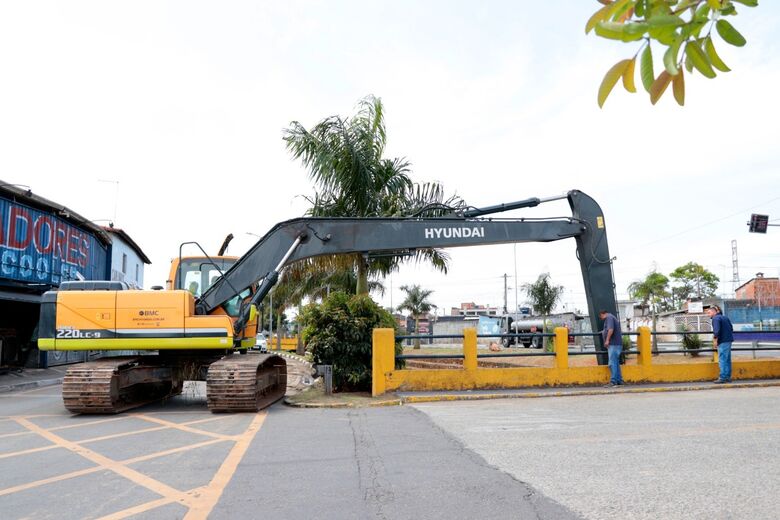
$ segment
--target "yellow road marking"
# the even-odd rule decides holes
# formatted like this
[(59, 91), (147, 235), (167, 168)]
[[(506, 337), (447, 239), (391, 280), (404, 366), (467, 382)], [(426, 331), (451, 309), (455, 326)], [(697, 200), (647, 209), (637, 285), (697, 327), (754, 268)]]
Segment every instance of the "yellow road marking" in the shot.
[(180, 452), (188, 451), (202, 447), (222, 442), (226, 442), (225, 440), (217, 439), (211, 439), (213, 440), (204, 441), (200, 443), (184, 446), (150, 454), (123, 460), (121, 463), (127, 465), (152, 459), (161, 457)]
[[(189, 509), (185, 518), (199, 520), (206, 519), (218, 501), (233, 476), (256, 434), (262, 426), (268, 413), (262, 411), (256, 415), (243, 433), (233, 436), (212, 433), (188, 427), (188, 425), (209, 422), (223, 418), (215, 417), (191, 421), (179, 424), (148, 416), (133, 415), (162, 425), (159, 427), (84, 440), (76, 442), (65, 439), (28, 420), (33, 417), (48, 417), (48, 415), (22, 417), (12, 416), (6, 420), (13, 420), (30, 431), (53, 443), (51, 446), (3, 455), (5, 457), (57, 448), (66, 449), (93, 462), (97, 466), (0, 490), (1, 496), (105, 470), (113, 472), (163, 497), (103, 517), (104, 520), (125, 518), (172, 503), (179, 503)], [(233, 447), (218, 469), (208, 485), (183, 492), (131, 469), (126, 465), (195, 449), (224, 441), (235, 442)], [(162, 429), (177, 429), (214, 437), (210, 440), (120, 461), (116, 461), (84, 447), (80, 443)], [(112, 418), (78, 425), (61, 426), (55, 429), (63, 429), (116, 420), (121, 418)]]
[(253, 439), (262, 426), (267, 416), (267, 412), (263, 411), (256, 415), (248, 427), (238, 438), (235, 445), (223, 462), (217, 472), (199, 498), (191, 507), (184, 520), (205, 520), (208, 516), (218, 501), (227, 485), (230, 481)]
[(56, 445), (49, 445), (43, 447), (33, 448), (25, 450), (3, 454), (0, 454), (0, 459), (3, 459), (23, 455), (45, 451), (51, 450), (60, 447)]
[(185, 505), (190, 505), (191, 501), (189, 496), (161, 482), (157, 481), (105, 456), (56, 435), (23, 418), (16, 418), (17, 422), (48, 440), (85, 458), (104, 468), (112, 471), (127, 479), (152, 491), (164, 497), (169, 498)]
[(96, 420), (84, 422), (80, 422), (77, 424), (73, 424), (48, 428), (49, 431), (58, 431), (68, 429), (76, 428), (85, 426), (89, 426), (122, 420), (126, 420), (129, 416), (122, 416), (118, 417), (112, 417), (112, 418)]
[[(167, 505), (174, 502), (167, 498), (163, 498), (145, 503), (98, 518), (98, 520), (118, 520), (130, 517), (160, 507)], [(200, 488), (196, 488), (187, 492), (189, 495), (196, 496), (205, 488), (202, 487)]]
[(158, 424), (162, 425), (168, 428), (181, 430), (185, 432), (198, 434), (224, 440), (236, 440), (238, 436), (227, 435), (215, 433), (190, 427), (183, 424), (168, 421), (154, 417), (141, 414), (133, 414), (134, 417)]
[(106, 469), (100, 466), (97, 466), (76, 471), (70, 473), (36, 481), (11, 487), (0, 490), (0, 496), (6, 495), (49, 484), (97, 472)]

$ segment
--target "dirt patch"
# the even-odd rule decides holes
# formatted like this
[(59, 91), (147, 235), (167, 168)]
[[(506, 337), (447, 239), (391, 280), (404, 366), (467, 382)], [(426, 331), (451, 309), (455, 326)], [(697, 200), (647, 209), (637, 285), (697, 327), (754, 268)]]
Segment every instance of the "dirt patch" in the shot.
[(335, 393), (331, 395), (325, 395), (322, 382), (319, 378), (315, 383), (308, 388), (294, 395), (288, 395), (285, 399), (286, 404), (297, 407), (320, 408), (318, 407), (339, 408), (368, 407), (385, 406), (395, 406), (401, 404), (400, 399), (393, 393), (389, 393), (379, 397), (372, 397), (370, 393), (366, 392), (351, 392)]

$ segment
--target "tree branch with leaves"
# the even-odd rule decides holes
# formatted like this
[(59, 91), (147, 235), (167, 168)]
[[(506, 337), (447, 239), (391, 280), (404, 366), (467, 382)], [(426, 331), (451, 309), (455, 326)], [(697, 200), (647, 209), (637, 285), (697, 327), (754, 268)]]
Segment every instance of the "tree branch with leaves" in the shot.
[[(758, 6), (758, 0), (598, 0), (603, 6), (590, 17), (585, 28), (586, 34), (593, 30), (598, 37), (624, 42), (642, 41), (632, 58), (623, 59), (610, 68), (603, 79), (598, 92), (598, 103), (601, 108), (620, 79), (628, 92), (636, 93), (635, 76), (637, 57), (640, 61), (639, 74), (644, 89), (648, 92), (651, 103), (655, 105), (671, 83), (674, 98), (681, 107), (685, 101), (685, 71), (690, 74), (696, 71), (708, 79), (716, 78), (716, 71), (727, 72), (731, 71), (716, 52), (713, 28), (723, 42), (739, 47), (746, 45), (745, 37), (725, 18), (737, 15), (736, 3), (749, 7)], [(653, 45), (662, 56), (663, 69), (656, 77), (654, 69)]]

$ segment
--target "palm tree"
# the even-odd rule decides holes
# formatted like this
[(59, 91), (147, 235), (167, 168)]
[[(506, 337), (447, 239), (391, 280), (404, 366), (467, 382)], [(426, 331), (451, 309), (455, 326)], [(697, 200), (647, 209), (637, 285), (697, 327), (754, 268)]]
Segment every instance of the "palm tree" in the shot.
[(563, 286), (552, 284), (549, 273), (543, 273), (538, 277), (536, 282), (524, 284), (523, 289), (526, 293), (532, 305), (540, 315), (546, 316), (543, 322), (543, 333), (546, 333), (546, 326), (547, 322), (546, 317), (550, 314), (562, 295), (564, 290)]
[[(664, 300), (670, 297), (668, 289), (669, 279), (663, 274), (653, 271), (646, 276), (644, 280), (632, 282), (628, 287), (629, 296), (633, 299), (638, 299), (642, 301), (643, 305), (650, 306), (652, 315), (653, 331), (656, 332), (658, 308)], [(658, 353), (657, 338), (653, 334), (653, 343), (652, 349), (654, 353)]]
[[(397, 308), (399, 310), (408, 310), (415, 321), (415, 334), (419, 329), (419, 320), (420, 316), (429, 312), (437, 307), (427, 299), (435, 291), (422, 289), (419, 285), (413, 285), (411, 286), (405, 285), (400, 288), (407, 294), (404, 300)], [(420, 342), (419, 338), (415, 338), (414, 349), (420, 349)]]
[[(402, 158), (389, 159), (383, 158), (387, 137), (384, 122), (384, 111), (381, 99), (369, 95), (359, 102), (357, 114), (346, 120), (338, 116), (331, 116), (317, 123), (310, 131), (294, 120), (284, 132), (287, 149), (307, 168), (318, 189), (313, 198), (306, 197), (313, 204), (307, 215), (321, 217), (373, 217), (406, 216), (416, 213), (427, 216), (439, 215), (465, 205), (459, 197), (444, 198), (443, 189), (436, 183), (414, 185), (409, 176), (409, 162)], [(436, 249), (418, 250), (410, 255), (367, 258), (359, 254), (348, 255), (348, 261), (357, 274), (357, 294), (369, 293), (368, 277), (370, 273), (386, 275), (398, 268), (399, 263), (408, 260), (429, 261), (437, 268), (446, 272), (448, 256)]]

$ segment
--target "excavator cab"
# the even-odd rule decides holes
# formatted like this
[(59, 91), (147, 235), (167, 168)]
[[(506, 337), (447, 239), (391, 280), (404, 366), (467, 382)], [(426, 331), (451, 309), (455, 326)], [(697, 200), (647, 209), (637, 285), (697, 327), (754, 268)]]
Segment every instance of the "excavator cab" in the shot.
[[(199, 256), (174, 258), (171, 263), (170, 273), (167, 282), (168, 290), (188, 290), (196, 300), (222, 277), (224, 273), (234, 265), (238, 258), (231, 256), (225, 256), (211, 257)], [(244, 289), (215, 309), (209, 314), (216, 315), (223, 314), (229, 316), (234, 323), (241, 313), (244, 306), (250, 304), (251, 297), (257, 291), (257, 284), (253, 284), (248, 288)], [(250, 348), (254, 346), (258, 326), (256, 317), (257, 311), (256, 306), (251, 312), (253, 317), (248, 321), (238, 339), (242, 348)]]

